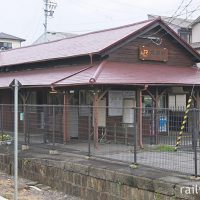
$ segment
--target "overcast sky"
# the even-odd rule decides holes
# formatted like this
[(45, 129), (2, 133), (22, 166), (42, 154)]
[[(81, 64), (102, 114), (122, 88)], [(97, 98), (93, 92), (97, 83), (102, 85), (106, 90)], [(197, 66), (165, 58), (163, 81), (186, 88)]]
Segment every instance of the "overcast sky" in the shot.
[[(57, 2), (58, 5), (55, 11), (54, 18), (49, 19), (48, 31), (67, 32), (80, 34), (82, 33), (128, 24), (147, 19), (147, 14), (155, 14), (159, 15), (172, 16), (182, 2), (184, 2), (177, 13), (181, 12), (183, 14), (181, 17), (185, 18), (187, 9), (187, 15), (191, 18), (195, 18), (200, 15), (200, 0), (52, 0)], [(0, 32), (4, 32), (10, 34), (23, 38), (27, 40), (26, 44), (30, 44), (42, 34), (44, 30), (43, 24), (44, 20), (44, 15), (43, 11), (44, 5), (44, 0), (0, 0)], [(197, 8), (197, 10), (192, 13), (190, 12)]]

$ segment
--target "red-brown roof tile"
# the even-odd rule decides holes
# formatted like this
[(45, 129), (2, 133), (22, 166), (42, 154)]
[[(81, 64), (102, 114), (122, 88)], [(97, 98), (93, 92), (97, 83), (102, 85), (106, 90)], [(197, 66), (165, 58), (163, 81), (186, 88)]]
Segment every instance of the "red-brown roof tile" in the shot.
[[(99, 84), (132, 85), (148, 84), (152, 85), (163, 84), (165, 85), (172, 84), (179, 85), (177, 84), (187, 85), (191, 85), (195, 84), (200, 85), (200, 69), (194, 67), (172, 66), (159, 65), (145, 64), (133, 64), (114, 62), (108, 62), (104, 64), (103, 68), (97, 78), (95, 84)], [(57, 85), (70, 85), (75, 83), (82, 84), (88, 84), (90, 80), (89, 77), (92, 78), (95, 73), (94, 70), (98, 70), (98, 66), (91, 69), (77, 75), (71, 77), (71, 78), (58, 82)]]
[[(161, 84), (166, 85), (191, 85), (195, 84), (200, 85), (200, 69), (193, 67), (171, 66), (156, 65), (144, 64), (134, 64), (111, 62), (104, 62), (99, 72), (99, 65), (91, 66), (93, 67), (83, 65), (83, 66), (64, 67), (35, 70), (30, 70), (17, 72), (3, 73), (0, 74), (0, 88), (8, 87), (11, 82), (14, 78), (20, 81), (24, 87), (28, 86), (37, 87), (49, 87), (53, 84), (55, 87), (62, 86), (86, 85), (91, 84), (101, 84), (124, 85), (142, 85), (146, 84), (153, 85)], [(91, 78), (93, 78), (98, 70), (98, 76), (95, 76), (97, 82), (90, 82)]]
[(70, 57), (95, 53), (99, 52), (108, 47), (114, 44), (120, 40), (124, 38), (146, 26), (150, 24), (157, 20), (147, 20), (142, 22), (106, 30), (90, 33), (69, 38), (36, 45), (24, 47), (2, 52), (0, 54), (0, 67), (3, 66), (14, 65), (18, 64), (35, 62), (40, 61)]
[(7, 88), (12, 81), (13, 79), (17, 79), (22, 85), (23, 87), (30, 86), (42, 87), (49, 86), (47, 87), (51, 86), (52, 83), (64, 78), (72, 75), (84, 69), (86, 69), (89, 67), (84, 65), (82, 66), (78, 66), (68, 67), (70, 66), (55, 68), (42, 69), (34, 70), (28, 70), (16, 72), (14, 72), (0, 73), (0, 88)]

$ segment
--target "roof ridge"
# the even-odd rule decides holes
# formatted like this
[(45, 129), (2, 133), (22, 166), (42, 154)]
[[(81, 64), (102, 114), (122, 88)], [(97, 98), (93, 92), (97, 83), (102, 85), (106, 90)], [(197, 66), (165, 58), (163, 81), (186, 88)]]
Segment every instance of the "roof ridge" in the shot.
[[(0, 32), (0, 34), (10, 37), (12, 37), (9, 39), (15, 40), (19, 40), (24, 41), (26, 40), (22, 38), (14, 35), (3, 32)], [(4, 38), (3, 37), (3, 39), (4, 39)], [(7, 38), (6, 37), (6, 39), (7, 39)]]
[(109, 31), (115, 30), (128, 27), (133, 26), (144, 23), (154, 21), (158, 20), (157, 19), (157, 18), (155, 19), (151, 19), (145, 20), (138, 22), (134, 23), (121, 26), (109, 28), (91, 32), (82, 34), (80, 35), (76, 35), (69, 38), (64, 38), (52, 41), (36, 44), (34, 44), (30, 45), (17, 48), (13, 49), (10, 49), (5, 51), (1, 51), (0, 54), (3, 53), (10, 51), (13, 51), (21, 49), (25, 49), (31, 47), (46, 45), (46, 44), (58, 42), (64, 40), (69, 40), (71, 39), (80, 37), (88, 35), (93, 34)]
[(158, 15), (150, 14), (146, 14), (156, 18), (161, 17), (161, 19), (164, 18), (173, 18), (182, 20), (190, 22), (190, 21), (194, 21), (195, 20), (191, 18), (187, 19), (179, 17), (168, 16), (164, 15)]

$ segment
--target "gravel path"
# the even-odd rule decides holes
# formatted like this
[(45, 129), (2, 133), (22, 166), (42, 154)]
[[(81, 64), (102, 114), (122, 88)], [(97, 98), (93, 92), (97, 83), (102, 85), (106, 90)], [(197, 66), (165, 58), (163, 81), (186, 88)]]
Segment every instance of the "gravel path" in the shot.
[[(36, 182), (30, 181), (25, 179), (19, 178), (19, 200), (82, 200), (79, 198), (70, 196), (66, 194), (52, 190), (50, 187), (40, 184), (39, 184)], [(15, 197), (13, 197), (14, 191), (13, 181), (13, 177), (6, 174), (2, 172), (0, 172), (0, 196), (1, 196), (9, 200), (11, 200)]]

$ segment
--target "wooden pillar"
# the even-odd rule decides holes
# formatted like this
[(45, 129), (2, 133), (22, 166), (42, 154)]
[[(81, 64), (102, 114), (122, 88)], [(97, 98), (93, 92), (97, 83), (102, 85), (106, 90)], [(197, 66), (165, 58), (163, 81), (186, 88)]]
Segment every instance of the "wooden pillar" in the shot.
[(20, 96), (22, 100), (23, 108), (23, 129), (24, 137), (24, 141), (26, 144), (29, 143), (28, 135), (27, 130), (27, 109), (26, 104), (29, 98), (30, 94), (30, 92), (23, 92), (25, 93), (20, 93)]
[(137, 129), (138, 142), (141, 148), (143, 148), (143, 143), (142, 139), (143, 141), (142, 134), (142, 90), (140, 89), (138, 89), (137, 92), (136, 104), (137, 110), (137, 126), (136, 131)]
[(69, 99), (69, 95), (68, 93), (64, 93), (64, 100), (63, 115), (63, 142), (66, 143), (70, 140), (70, 137), (68, 131), (68, 109)]
[(94, 131), (94, 147), (97, 148), (98, 148), (98, 94), (97, 91), (94, 95), (93, 100), (93, 116), (94, 114), (93, 118), (94, 122), (93, 121)]
[(154, 100), (155, 109), (154, 114), (155, 112), (155, 143), (158, 144), (158, 140), (159, 128), (159, 118), (158, 113), (159, 115), (158, 108), (158, 104), (159, 98), (158, 87), (156, 87), (155, 102)]

